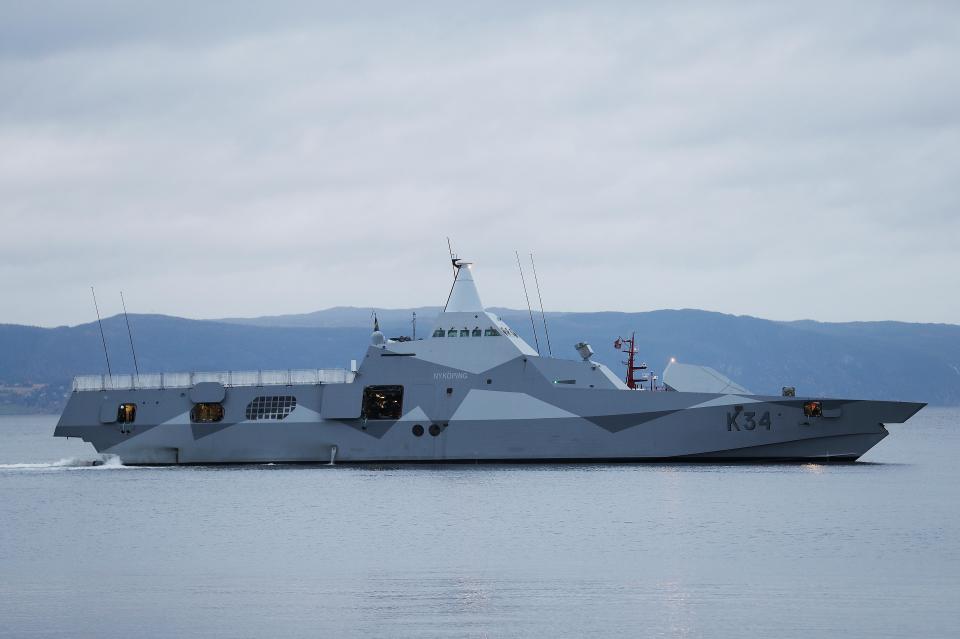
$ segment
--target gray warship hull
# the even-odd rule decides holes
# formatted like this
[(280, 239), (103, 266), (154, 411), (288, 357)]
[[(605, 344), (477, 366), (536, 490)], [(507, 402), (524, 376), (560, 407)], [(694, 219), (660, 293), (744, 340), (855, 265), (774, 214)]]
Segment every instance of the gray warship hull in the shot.
[[(103, 453), (117, 454), (127, 464), (181, 464), (291, 462), (336, 463), (409, 462), (540, 462), (685, 460), (854, 461), (888, 434), (883, 424), (904, 422), (924, 404), (885, 401), (821, 400), (821, 416), (805, 416), (804, 404), (811, 399), (710, 393), (654, 392), (592, 388), (571, 376), (579, 374), (584, 381), (593, 371), (577, 362), (518, 359), (477, 375), (455, 370), (412, 372), (405, 369), (418, 364), (414, 359), (373, 352), (368, 355), (389, 360), (378, 375), (350, 382), (261, 386), (231, 386), (202, 381), (190, 388), (78, 391), (73, 393), (55, 431), (56, 436), (82, 438)], [(395, 385), (403, 379), (403, 414), (397, 419), (369, 419), (362, 415), (364, 389)], [(248, 419), (247, 408), (253, 402), (272, 397), (295, 397), (296, 407), (282, 419)], [(198, 387), (222, 401), (223, 420), (213, 423), (195, 423), (191, 418)], [(111, 419), (121, 403), (136, 403), (136, 422), (126, 425)], [(563, 381), (576, 380), (577, 384), (556, 384), (558, 371), (565, 368)]]
[(459, 267), (452, 294), (429, 339), (388, 341), (377, 331), (357, 371), (311, 371), (78, 377), (54, 435), (82, 438), (102, 453), (115, 454), (126, 464), (299, 463), (613, 462), (680, 461), (855, 461), (888, 434), (884, 424), (904, 422), (925, 405), (918, 403), (754, 395), (731, 383), (714, 392), (632, 390), (603, 365), (586, 358), (579, 361), (542, 357), (497, 317), (483, 309), (468, 269)]

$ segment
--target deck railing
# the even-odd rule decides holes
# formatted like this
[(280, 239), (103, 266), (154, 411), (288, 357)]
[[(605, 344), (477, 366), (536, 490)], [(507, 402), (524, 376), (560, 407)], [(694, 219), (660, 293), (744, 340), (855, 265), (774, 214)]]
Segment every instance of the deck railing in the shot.
[(72, 391), (90, 391), (180, 388), (189, 388), (200, 382), (217, 382), (227, 387), (244, 386), (313, 385), (319, 384), (348, 383), (353, 381), (355, 373), (344, 369), (297, 369), (289, 370), (198, 372), (155, 373), (134, 375), (130, 374), (104, 375), (84, 375), (73, 378)]

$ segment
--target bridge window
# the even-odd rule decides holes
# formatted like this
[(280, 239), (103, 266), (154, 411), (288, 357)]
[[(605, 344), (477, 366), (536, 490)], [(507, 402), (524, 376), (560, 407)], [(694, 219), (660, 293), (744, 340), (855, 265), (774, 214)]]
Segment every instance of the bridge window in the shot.
[(447, 333), (447, 337), (457, 337), (458, 335), (458, 330), (454, 328), (451, 328)]
[(472, 336), (475, 337), (480, 337), (482, 334), (481, 330), (477, 327), (475, 327), (472, 332)]
[(822, 405), (820, 401), (808, 401), (803, 404), (804, 415), (807, 417), (822, 417)]
[(484, 332), (485, 337), (486, 336), (500, 336), (501, 334), (499, 331), (493, 328), (487, 328)]
[(446, 332), (442, 329), (436, 329), (433, 333), (432, 337), (436, 338), (439, 337), (444, 337)]
[(364, 387), (362, 410), (362, 417), (370, 420), (393, 419), (400, 419), (402, 412), (403, 386), (399, 385), (379, 385)]
[(224, 409), (221, 403), (206, 402), (208, 403), (198, 403), (193, 406), (190, 413), (191, 421), (195, 423), (211, 423), (223, 421), (224, 416)]
[(459, 332), (459, 336), (462, 337), (469, 337), (470, 335), (470, 330), (465, 328)]
[(119, 405), (118, 409), (117, 418), (117, 423), (134, 423), (136, 416), (136, 411), (137, 407), (135, 403), (124, 403)]
[(251, 420), (281, 420), (288, 416), (296, 407), (297, 401), (294, 396), (257, 396), (246, 406), (246, 419)]

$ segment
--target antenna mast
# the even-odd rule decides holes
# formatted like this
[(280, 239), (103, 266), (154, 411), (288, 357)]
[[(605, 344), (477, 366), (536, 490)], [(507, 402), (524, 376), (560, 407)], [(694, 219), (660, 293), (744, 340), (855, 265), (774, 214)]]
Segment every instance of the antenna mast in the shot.
[(447, 237), (448, 251), (453, 270), (454, 278), (444, 308), (445, 312), (449, 303), (456, 281), (457, 276), (459, 269), (456, 256), (453, 252), (449, 236)]
[(523, 288), (527, 304), (532, 328), (538, 355), (540, 354), (539, 345), (539, 341), (537, 335), (536, 326), (533, 318), (532, 311), (526, 286), (518, 251), (515, 252), (523, 286)]
[(121, 290), (120, 294), (129, 337), (135, 370), (138, 380), (139, 378), (139, 369), (135, 351), (129, 319), (125, 305), (125, 301)]
[(449, 237), (447, 237), (448, 251), (451, 261), (454, 273), (454, 277), (456, 277), (457, 270), (458, 270), (456, 261), (456, 257), (452, 250), (452, 245)]
[(91, 285), (91, 291), (95, 307), (99, 328), (101, 335), (109, 377), (111, 382), (111, 387), (113, 386), (112, 381), (112, 372), (103, 329), (95, 294), (94, 287)]
[(537, 275), (534, 262), (533, 254), (530, 253), (531, 266), (534, 274), (536, 287), (541, 310), (541, 314), (548, 348), (548, 353), (552, 358), (552, 349), (549, 337), (542, 299)]
[[(635, 332), (631, 332), (631, 337), (627, 339), (620, 337), (614, 342), (614, 348), (619, 351), (627, 354), (627, 372), (625, 382), (629, 389), (636, 390), (645, 390), (642, 383), (650, 381), (650, 391), (656, 390), (655, 385), (655, 377), (647, 373), (647, 365), (646, 362), (636, 363), (636, 355), (638, 351), (635, 342)], [(640, 374), (639, 378), (637, 375), (638, 371)]]

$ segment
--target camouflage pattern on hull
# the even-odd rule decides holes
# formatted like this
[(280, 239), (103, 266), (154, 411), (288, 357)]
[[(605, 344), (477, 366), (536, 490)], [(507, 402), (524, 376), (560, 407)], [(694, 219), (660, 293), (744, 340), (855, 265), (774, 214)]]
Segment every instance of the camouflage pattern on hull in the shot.
[[(117, 454), (127, 464), (189, 464), (282, 462), (339, 463), (406, 462), (530, 462), (702, 460), (855, 460), (887, 435), (884, 423), (902, 423), (924, 406), (914, 403), (686, 392), (632, 391), (600, 363), (541, 357), (496, 316), (482, 309), (470, 271), (460, 264), (450, 299), (427, 340), (389, 341), (376, 332), (354, 379), (346, 383), (291, 384), (282, 386), (228, 385), (209, 382), (189, 388), (143, 388), (127, 390), (80, 390), (73, 393), (55, 430), (55, 436), (83, 438), (103, 453)], [(191, 413), (206, 395), (223, 408), (221, 421), (197, 424)], [(395, 415), (370, 414), (371, 392), (396, 393)], [(286, 414), (257, 415), (255, 407), (284, 401), (295, 397), (295, 407)], [(137, 413), (130, 423), (117, 423), (120, 405), (135, 404)], [(804, 403), (818, 401), (821, 414), (806, 416)]]
[[(639, 392), (635, 391), (557, 389), (544, 378), (538, 391), (530, 387), (526, 393), (470, 387), (469, 382), (405, 385), (404, 415), (398, 420), (366, 420), (362, 417), (322, 419), (323, 396), (342, 393), (341, 385), (287, 386), (281, 392), (297, 397), (297, 408), (282, 421), (244, 420), (243, 409), (255, 397), (264, 396), (265, 388), (239, 387), (226, 389), (224, 421), (212, 424), (190, 423), (190, 401), (175, 390), (74, 393), (54, 434), (88, 440), (99, 452), (116, 454), (126, 463), (329, 462), (334, 446), (336, 462), (408, 462), (714, 459), (723, 460), (856, 459), (888, 434), (882, 424), (903, 422), (923, 405), (892, 402), (832, 400), (834, 417), (804, 417), (803, 398), (788, 401), (775, 397)], [(102, 404), (138, 403), (137, 423), (128, 425), (96, 423)], [(758, 423), (769, 412), (769, 425)], [(422, 426), (423, 435), (414, 435), (416, 425)], [(752, 429), (745, 414), (752, 413)], [(440, 431), (431, 436), (431, 425)]]

